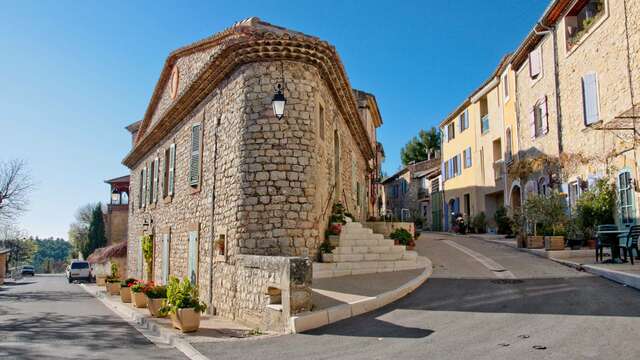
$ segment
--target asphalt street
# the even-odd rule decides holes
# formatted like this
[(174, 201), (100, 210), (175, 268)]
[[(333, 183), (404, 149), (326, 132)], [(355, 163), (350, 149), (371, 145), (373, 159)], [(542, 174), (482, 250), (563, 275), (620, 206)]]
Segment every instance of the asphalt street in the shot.
[(0, 287), (0, 359), (42, 360), (47, 359), (185, 359), (184, 355), (173, 348), (157, 347), (131, 326), (87, 293), (78, 284), (68, 284), (65, 276), (38, 276), (27, 277), (13, 283), (6, 283)]
[(409, 296), (374, 312), (332, 324), (307, 333), (245, 342), (239, 347), (237, 343), (195, 344), (200, 351), (213, 359), (415, 359), (635, 359), (640, 355), (640, 292), (623, 286), (502, 245), (469, 238), (424, 233), (417, 242), (417, 251), (431, 258), (434, 264), (434, 274), (429, 280)]

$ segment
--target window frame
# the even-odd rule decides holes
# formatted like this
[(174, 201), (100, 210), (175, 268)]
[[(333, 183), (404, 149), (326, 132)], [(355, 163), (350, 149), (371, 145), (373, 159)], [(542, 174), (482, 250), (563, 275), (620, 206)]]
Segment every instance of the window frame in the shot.
[[(189, 172), (188, 183), (194, 192), (200, 191), (200, 186), (202, 182), (202, 174), (203, 144), (204, 140), (203, 131), (203, 122), (196, 122), (191, 125), (191, 140), (190, 153)], [(197, 179), (194, 180), (193, 163), (197, 153)], [(196, 127), (198, 130), (198, 136), (199, 142), (197, 148), (194, 145), (194, 136)]]

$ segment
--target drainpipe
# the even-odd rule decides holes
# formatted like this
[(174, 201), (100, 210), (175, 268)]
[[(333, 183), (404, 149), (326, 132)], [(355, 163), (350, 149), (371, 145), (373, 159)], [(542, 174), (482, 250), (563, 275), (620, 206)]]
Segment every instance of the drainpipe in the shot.
[[(217, 159), (218, 137), (218, 128), (220, 124), (220, 117), (217, 117), (215, 121), (214, 132), (214, 142), (213, 165), (213, 178), (211, 202), (211, 219), (210, 242), (209, 265), (209, 301), (212, 305), (213, 301), (213, 296), (212, 292), (213, 284), (213, 257), (215, 237), (215, 208), (217, 169)], [(213, 306), (210, 306), (209, 310), (212, 315), (215, 315), (215, 310)]]
[(556, 28), (555, 26), (550, 27), (543, 25), (539, 20), (538, 25), (545, 30), (539, 31), (534, 28), (534, 32), (538, 35), (544, 35), (551, 34), (552, 38), (553, 48), (554, 71), (555, 99), (556, 104), (557, 120), (558, 144), (558, 155), (563, 153), (562, 124), (562, 114), (560, 98), (559, 73), (559, 65), (558, 52)]

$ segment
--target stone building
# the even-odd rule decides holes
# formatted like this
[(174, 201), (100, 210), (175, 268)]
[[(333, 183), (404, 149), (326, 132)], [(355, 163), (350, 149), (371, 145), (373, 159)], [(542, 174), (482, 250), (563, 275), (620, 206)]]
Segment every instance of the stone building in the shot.
[[(597, 0), (575, 1), (557, 0), (552, 2), (513, 57), (513, 67), (517, 69), (520, 157), (533, 156), (541, 153), (562, 158), (562, 169), (557, 182), (561, 190), (567, 194), (569, 205), (573, 207), (582, 193), (595, 184), (596, 179), (606, 177), (615, 180), (618, 190), (618, 221), (622, 224), (635, 223), (638, 216), (636, 179), (638, 178), (636, 121), (640, 118), (640, 65), (640, 2), (625, 0)], [(542, 173), (521, 185), (513, 178), (512, 190), (523, 185), (523, 197), (530, 193), (544, 193), (549, 183), (556, 180)]]
[[(432, 181), (439, 181), (438, 176), (440, 173), (440, 157), (438, 152), (430, 153), (430, 159), (410, 164), (404, 167), (399, 171), (383, 180), (384, 191), (385, 215), (404, 221), (412, 221), (418, 219), (422, 219), (425, 227), (431, 229), (434, 221), (439, 224), (441, 220), (441, 216), (437, 215), (437, 211), (441, 208), (441, 203), (433, 203), (431, 195), (433, 186)], [(436, 213), (435, 218), (433, 214), (435, 209)]]
[[(371, 208), (371, 190), (378, 171), (375, 130), (382, 122), (373, 95), (353, 90), (335, 48), (318, 38), (272, 25), (255, 18), (250, 18), (212, 36), (172, 52), (167, 59), (143, 119), (129, 128), (134, 135), (133, 148), (122, 162), (131, 169), (128, 262), (129, 274), (141, 278), (146, 271), (142, 260), (141, 237), (148, 233), (154, 240), (153, 278), (165, 283), (169, 275), (189, 278), (198, 286), (201, 295), (215, 313), (265, 328), (286, 329), (288, 315), (310, 309), (311, 258), (316, 258), (329, 218), (332, 204), (339, 201), (359, 220), (366, 218)], [(280, 119), (273, 115), (272, 100), (279, 84), (286, 99), (284, 116)]]
[(129, 193), (129, 175), (120, 177), (104, 181), (110, 186), (110, 200), (106, 208), (106, 213), (104, 214), (105, 228), (105, 233), (107, 240), (107, 246), (122, 242), (127, 240), (128, 233)]

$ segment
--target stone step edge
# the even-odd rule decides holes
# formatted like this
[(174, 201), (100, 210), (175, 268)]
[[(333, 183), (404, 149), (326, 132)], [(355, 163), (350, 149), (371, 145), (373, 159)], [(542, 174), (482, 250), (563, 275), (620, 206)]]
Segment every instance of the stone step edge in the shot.
[[(329, 278), (353, 275), (369, 274), (385, 272), (390, 272), (417, 269), (425, 266), (426, 257), (416, 256), (415, 258), (409, 259), (387, 260), (354, 261), (344, 262), (318, 263), (313, 263), (313, 279)], [(316, 270), (317, 264), (319, 264), (319, 267), (331, 267), (331, 269), (325, 270)], [(371, 265), (376, 264), (375, 267)]]
[(365, 313), (376, 309), (398, 300), (412, 292), (425, 282), (433, 274), (433, 268), (431, 260), (425, 257), (420, 257), (425, 264), (424, 271), (416, 277), (397, 288), (377, 295), (356, 301), (338, 305), (321, 310), (302, 313), (290, 318), (290, 327), (293, 333), (298, 333), (310, 330)]

